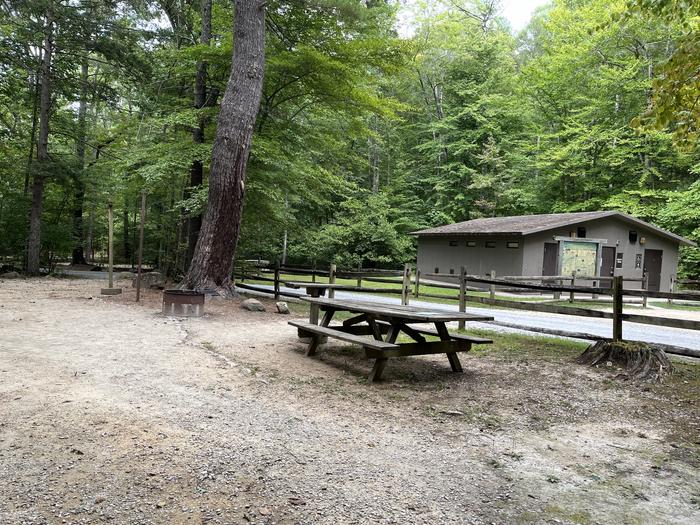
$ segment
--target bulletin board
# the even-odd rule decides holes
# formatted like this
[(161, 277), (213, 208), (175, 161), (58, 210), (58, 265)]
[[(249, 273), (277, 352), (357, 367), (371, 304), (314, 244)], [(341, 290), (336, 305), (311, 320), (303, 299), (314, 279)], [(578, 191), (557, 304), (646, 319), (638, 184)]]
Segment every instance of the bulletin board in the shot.
[(570, 275), (575, 272), (578, 275), (591, 276), (597, 276), (598, 246), (597, 242), (570, 241), (566, 240), (561, 242), (561, 266), (560, 275)]

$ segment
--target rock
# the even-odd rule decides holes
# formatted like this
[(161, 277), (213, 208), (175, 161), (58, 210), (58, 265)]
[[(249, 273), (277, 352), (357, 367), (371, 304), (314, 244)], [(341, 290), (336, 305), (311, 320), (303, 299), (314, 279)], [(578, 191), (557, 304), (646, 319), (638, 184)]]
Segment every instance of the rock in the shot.
[[(128, 271), (124, 272), (120, 272), (116, 275), (116, 279), (120, 280), (121, 279), (134, 279), (135, 275), (133, 272), (129, 272)], [(142, 274), (142, 276), (144, 275), (146, 274)]]
[(249, 311), (256, 311), (260, 312), (265, 311), (264, 305), (259, 301), (253, 298), (244, 300), (241, 304), (241, 307)]
[[(157, 272), (148, 272), (146, 273), (142, 273), (141, 278), (141, 284), (142, 288), (149, 288), (154, 287), (159, 288), (164, 287), (165, 283), (164, 277), (161, 273)], [(132, 287), (136, 288), (137, 282), (136, 284), (137, 279), (135, 275), (132, 278)]]
[(8, 272), (7, 272), (0, 275), (0, 278), (9, 279), (14, 279), (21, 278), (21, 276), (18, 272), (12, 271)]
[(278, 302), (277, 301), (276, 306), (278, 313), (283, 314), (290, 314), (290, 311), (286, 302)]

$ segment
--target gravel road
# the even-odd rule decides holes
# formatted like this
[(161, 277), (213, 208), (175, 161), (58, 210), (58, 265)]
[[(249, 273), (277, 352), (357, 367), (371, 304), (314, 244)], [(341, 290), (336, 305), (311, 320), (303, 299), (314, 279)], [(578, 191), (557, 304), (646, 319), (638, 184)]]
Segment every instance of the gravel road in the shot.
[(85, 280), (38, 279), (0, 282), (0, 523), (17, 524), (171, 524), (175, 523), (220, 524), (428, 524), (587, 523), (696, 524), (700, 515), (700, 483), (697, 477), (698, 376), (680, 374), (670, 385), (636, 385), (614, 380), (615, 370), (593, 370), (572, 364), (570, 355), (552, 355), (547, 345), (531, 345), (531, 354), (499, 344), (463, 358), (466, 374), (452, 374), (444, 356), (392, 360), (383, 383), (369, 386), (365, 380), (370, 365), (356, 348), (326, 346), (316, 358), (304, 358), (303, 348), (283, 315), (242, 311), (237, 301), (207, 302), (207, 316), (194, 320), (160, 316), (160, 292), (146, 291), (144, 304), (135, 305), (133, 290), (125, 286), (123, 296), (99, 297), (99, 283)]

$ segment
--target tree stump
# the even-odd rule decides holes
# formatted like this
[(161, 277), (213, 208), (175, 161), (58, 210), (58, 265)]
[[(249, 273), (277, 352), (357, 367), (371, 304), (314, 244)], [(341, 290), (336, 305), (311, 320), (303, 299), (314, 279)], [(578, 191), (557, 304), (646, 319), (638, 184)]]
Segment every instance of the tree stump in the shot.
[(637, 342), (615, 341), (598, 341), (587, 348), (585, 352), (578, 357), (577, 362), (584, 365), (597, 366), (610, 362), (623, 368), (624, 372), (616, 377), (626, 379), (662, 382), (664, 378), (673, 372), (673, 367), (667, 355), (662, 349), (651, 344)]

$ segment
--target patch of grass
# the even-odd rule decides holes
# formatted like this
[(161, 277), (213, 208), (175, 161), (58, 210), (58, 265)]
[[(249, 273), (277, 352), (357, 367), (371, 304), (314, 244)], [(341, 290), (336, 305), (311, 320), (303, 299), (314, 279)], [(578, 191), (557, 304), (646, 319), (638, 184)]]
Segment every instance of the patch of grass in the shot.
[[(578, 301), (570, 302), (567, 300), (559, 300), (557, 301), (546, 301), (545, 304), (550, 304), (555, 305), (598, 310), (607, 309), (612, 309), (613, 306), (612, 301)], [(623, 309), (629, 309), (631, 308), (638, 309), (642, 308), (642, 304), (624, 303)]]
[(576, 511), (569, 507), (565, 508), (551, 504), (546, 507), (545, 511), (548, 516), (558, 518), (581, 525), (587, 525), (592, 523), (592, 518), (589, 512), (585, 511)]
[(700, 311), (700, 304), (680, 304), (676, 302), (670, 304), (666, 301), (655, 301), (653, 302), (649, 302), (649, 305), (656, 307), (667, 309), (675, 310), (688, 311)]
[(493, 339), (493, 344), (487, 345), (474, 345), (471, 352), (477, 355), (490, 354), (488, 355), (501, 354), (509, 356), (516, 356), (531, 358), (556, 358), (577, 356), (584, 351), (588, 344), (584, 342), (574, 341), (552, 337), (533, 336), (520, 334), (505, 333), (480, 329), (472, 329), (457, 332), (480, 337)]

